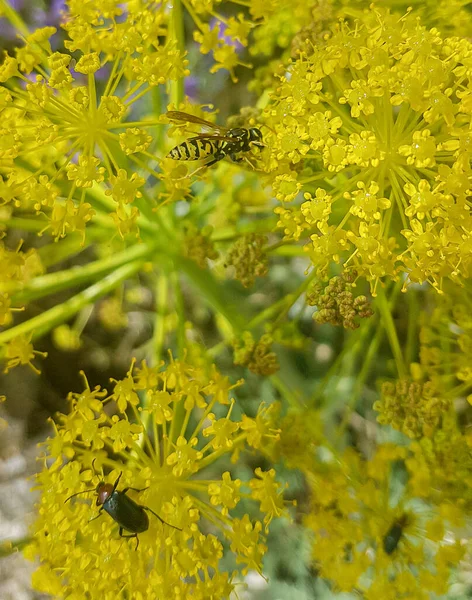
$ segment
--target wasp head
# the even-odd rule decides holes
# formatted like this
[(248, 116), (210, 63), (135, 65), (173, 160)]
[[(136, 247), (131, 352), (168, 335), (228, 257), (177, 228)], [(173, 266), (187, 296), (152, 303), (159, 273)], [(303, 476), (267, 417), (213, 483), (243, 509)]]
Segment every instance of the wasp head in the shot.
[(252, 146), (256, 147), (261, 148), (261, 149), (265, 147), (265, 145), (262, 141), (262, 135), (261, 131), (257, 128), (253, 128), (255, 127), (249, 129), (249, 145)]

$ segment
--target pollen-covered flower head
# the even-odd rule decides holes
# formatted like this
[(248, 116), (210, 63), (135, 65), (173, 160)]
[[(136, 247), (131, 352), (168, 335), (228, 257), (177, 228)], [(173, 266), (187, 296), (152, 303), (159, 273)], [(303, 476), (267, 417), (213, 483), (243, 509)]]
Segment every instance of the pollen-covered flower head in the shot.
[[(472, 265), (472, 220), (468, 199), (472, 185), (470, 168), (471, 114), (470, 90), (472, 45), (468, 39), (442, 37), (438, 29), (428, 29), (414, 12), (399, 16), (373, 4), (366, 10), (352, 11), (356, 18), (340, 20), (323, 39), (307, 39), (293, 55), (271, 94), (265, 114), (272, 131), (266, 135), (270, 153), (266, 165), (271, 169), (274, 194), (279, 200), (292, 203), (276, 210), (287, 241), (306, 238), (305, 250), (314, 267), (324, 276), (328, 263), (343, 263), (369, 281), (374, 292), (379, 281), (397, 279), (402, 273), (412, 282), (429, 282), (440, 291), (444, 277), (462, 282), (470, 276)], [(306, 201), (300, 204), (302, 193)]]
[[(124, 380), (115, 381), (113, 393), (88, 387), (81, 394), (71, 394), (71, 413), (60, 417), (54, 436), (46, 442), (45, 468), (37, 477), (41, 496), (34, 540), (27, 550), (28, 556), (38, 556), (42, 564), (33, 577), (34, 586), (43, 591), (70, 597), (111, 598), (121, 593), (126, 597), (181, 599), (228, 598), (233, 586), (234, 573), (226, 572), (221, 562), (226, 544), (241, 570), (261, 570), (261, 561), (265, 551), (265, 534), (270, 521), (284, 513), (283, 488), (275, 479), (275, 471), (256, 469), (252, 480), (244, 482), (225, 471), (220, 478), (206, 477), (205, 469), (223, 456), (247, 448), (263, 448), (269, 429), (267, 419), (260, 415), (256, 420), (246, 417), (241, 421), (232, 416), (234, 402), (230, 396), (234, 386), (214, 369), (209, 373), (179, 361), (171, 361), (167, 368), (142, 366), (130, 371)], [(120, 537), (120, 525), (107, 513), (98, 514), (97, 487), (102, 482), (107, 483), (105, 499), (118, 481), (116, 492), (126, 493), (135, 503), (148, 508), (149, 525), (138, 531), (121, 530), (125, 537), (138, 533), (138, 540)], [(243, 496), (252, 499), (255, 508), (259, 507), (264, 522), (234, 511)]]

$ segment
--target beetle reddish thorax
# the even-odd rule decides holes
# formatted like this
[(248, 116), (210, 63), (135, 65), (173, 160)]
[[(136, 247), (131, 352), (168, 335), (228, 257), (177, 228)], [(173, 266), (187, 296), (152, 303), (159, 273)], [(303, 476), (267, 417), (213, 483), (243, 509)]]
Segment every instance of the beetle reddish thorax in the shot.
[(114, 490), (114, 486), (110, 483), (100, 482), (97, 486), (96, 491), (97, 495), (96, 506), (103, 505), (106, 500), (111, 496)]

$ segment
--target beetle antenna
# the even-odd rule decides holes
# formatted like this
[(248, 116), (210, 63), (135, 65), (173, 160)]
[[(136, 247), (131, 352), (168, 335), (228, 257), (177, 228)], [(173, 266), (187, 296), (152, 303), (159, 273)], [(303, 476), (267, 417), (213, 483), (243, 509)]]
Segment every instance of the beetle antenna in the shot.
[(261, 126), (267, 127), (272, 133), (276, 134), (276, 131), (266, 123), (261, 123)]
[(182, 529), (172, 525), (169, 523), (165, 521), (156, 513), (151, 509), (149, 507), (143, 506), (141, 507), (150, 512), (158, 518), (162, 523), (179, 531), (182, 531)]
[(95, 488), (93, 489), (86, 490), (79, 492), (75, 493), (68, 497), (64, 502), (65, 503), (69, 501), (72, 498), (79, 495), (90, 492), (94, 492), (96, 491)]

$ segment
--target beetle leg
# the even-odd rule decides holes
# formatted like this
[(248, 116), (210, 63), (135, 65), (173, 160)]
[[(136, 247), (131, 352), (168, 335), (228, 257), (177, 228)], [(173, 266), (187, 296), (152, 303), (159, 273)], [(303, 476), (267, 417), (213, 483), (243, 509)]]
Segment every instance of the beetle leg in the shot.
[(122, 532), (124, 531), (122, 527), (120, 527), (119, 532), (120, 537), (125, 538), (136, 538), (137, 541), (135, 549), (136, 551), (139, 545), (139, 540), (138, 535), (137, 533), (128, 535), (126, 535)]
[(118, 485), (120, 479), (122, 475), (122, 473), (121, 471), (113, 486), (113, 492), (115, 491)]
[(98, 514), (94, 517), (87, 522), (90, 522), (100, 517), (102, 513), (103, 509), (103, 505), (99, 510)]
[(147, 506), (140, 505), (143, 509), (148, 511), (152, 513), (155, 516), (164, 524), (177, 530), (182, 531), (182, 529), (172, 525), (163, 520), (160, 516)]
[(119, 492), (124, 494), (129, 490), (135, 491), (137, 492), (141, 492), (146, 490), (150, 488), (149, 487), (138, 489), (139, 488), (127, 487), (122, 490)]

